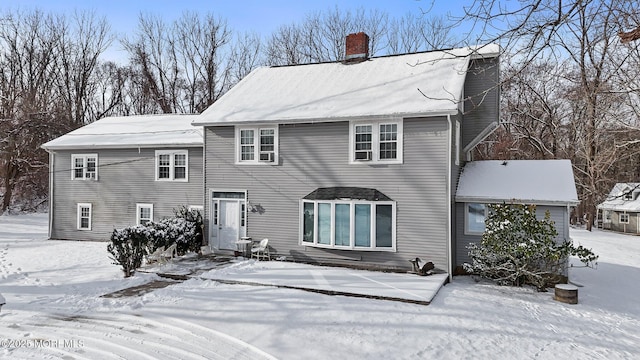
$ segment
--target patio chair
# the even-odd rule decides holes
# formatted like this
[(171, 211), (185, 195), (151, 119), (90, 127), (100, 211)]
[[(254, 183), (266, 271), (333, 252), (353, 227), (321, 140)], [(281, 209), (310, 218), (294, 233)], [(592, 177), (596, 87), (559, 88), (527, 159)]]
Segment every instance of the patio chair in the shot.
[(165, 260), (170, 260), (176, 257), (177, 255), (177, 246), (175, 243), (171, 245), (162, 253), (161, 257)]
[(162, 257), (163, 251), (164, 253), (165, 247), (161, 246), (151, 253), (146, 255), (146, 263), (149, 264), (155, 262), (160, 262), (164, 261), (164, 258)]
[(266, 238), (261, 240), (258, 244), (253, 245), (251, 249), (251, 258), (255, 258), (259, 261), (262, 258), (269, 260), (270, 258), (269, 248), (268, 243), (269, 240)]

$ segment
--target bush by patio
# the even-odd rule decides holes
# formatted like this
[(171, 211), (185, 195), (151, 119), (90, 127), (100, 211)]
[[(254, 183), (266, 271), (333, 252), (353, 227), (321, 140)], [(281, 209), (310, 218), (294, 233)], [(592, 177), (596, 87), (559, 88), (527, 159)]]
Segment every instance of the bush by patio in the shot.
[(534, 286), (540, 291), (564, 281), (570, 254), (576, 256), (587, 266), (593, 264), (598, 258), (592, 251), (581, 246), (574, 246), (569, 240), (562, 243), (556, 243), (554, 239), (557, 235), (554, 223), (550, 218), (550, 213), (546, 212), (543, 219), (537, 219), (535, 206), (496, 204), (491, 204), (489, 208), (489, 214), (486, 220), (486, 229), (479, 244), (473, 243), (467, 246), (472, 263), (463, 264), (466, 271), (494, 281), (502, 285), (522, 286), (526, 284)]
[(133, 275), (136, 269), (140, 267), (144, 256), (151, 253), (160, 247), (168, 247), (175, 243), (179, 255), (183, 255), (188, 252), (199, 252), (202, 240), (202, 216), (198, 210), (190, 210), (183, 206), (174, 211), (175, 217), (163, 219), (157, 222), (149, 222), (144, 225), (138, 225), (120, 229), (114, 229), (111, 238), (111, 243), (107, 248), (115, 265), (121, 265), (126, 278)]

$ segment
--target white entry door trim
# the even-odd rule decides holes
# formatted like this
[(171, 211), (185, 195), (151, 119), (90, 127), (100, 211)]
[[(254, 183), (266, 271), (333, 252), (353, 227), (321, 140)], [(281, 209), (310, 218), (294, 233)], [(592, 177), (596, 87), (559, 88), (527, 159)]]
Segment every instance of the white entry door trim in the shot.
[(210, 189), (209, 243), (214, 249), (223, 250), (236, 250), (236, 241), (242, 237), (246, 236), (246, 190), (228, 190)]

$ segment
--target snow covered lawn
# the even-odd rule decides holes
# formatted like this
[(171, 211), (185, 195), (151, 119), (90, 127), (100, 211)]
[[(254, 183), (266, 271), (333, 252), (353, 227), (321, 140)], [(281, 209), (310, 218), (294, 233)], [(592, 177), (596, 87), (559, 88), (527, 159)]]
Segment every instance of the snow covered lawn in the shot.
[[(222, 284), (204, 279), (192, 279), (139, 297), (107, 299), (99, 295), (157, 279), (155, 275), (138, 273), (133, 278), (124, 279), (120, 270), (107, 259), (106, 243), (46, 241), (47, 214), (0, 216), (0, 291), (8, 301), (0, 313), (0, 358), (137, 359), (328, 359), (423, 359), (511, 359), (532, 358), (629, 359), (640, 353), (640, 237), (595, 231), (571, 230), (574, 240), (593, 249), (600, 257), (598, 269), (571, 268), (571, 280), (580, 284), (578, 306), (552, 301), (552, 293), (537, 293), (525, 288), (505, 288), (463, 277), (442, 288), (430, 306), (387, 301), (324, 295), (280, 288)], [(228, 274), (228, 269), (218, 269), (202, 275), (213, 279)], [(259, 264), (243, 265), (247, 271), (256, 270)]]

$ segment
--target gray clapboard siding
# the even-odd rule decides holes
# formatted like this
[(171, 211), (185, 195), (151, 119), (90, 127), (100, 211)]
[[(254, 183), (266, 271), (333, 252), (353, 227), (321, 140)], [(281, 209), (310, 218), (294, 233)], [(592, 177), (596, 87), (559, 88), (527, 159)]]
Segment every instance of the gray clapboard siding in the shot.
[(465, 102), (464, 107), (465, 116), (462, 125), (463, 132), (462, 143), (463, 148), (466, 146), (490, 124), (499, 121), (499, 101), (500, 97), (499, 78), (499, 58), (491, 58), (489, 59), (480, 59), (472, 60), (467, 74), (464, 89), (464, 96), (471, 98)]
[(629, 219), (629, 223), (620, 223), (620, 215), (625, 213), (611, 210), (611, 222), (604, 224), (604, 228), (618, 232), (627, 233), (638, 233), (639, 225), (638, 226), (640, 213), (627, 212)]
[[(279, 125), (279, 142), (280, 164), (276, 166), (234, 165), (234, 127), (205, 127), (206, 158), (207, 158), (205, 189), (240, 189), (248, 191), (248, 201), (263, 208), (263, 214), (249, 212), (247, 219), (247, 234), (255, 239), (269, 238), (272, 249), (279, 254), (301, 258), (331, 259), (336, 262), (356, 260), (366, 264), (405, 268), (409, 266), (408, 259), (418, 256), (434, 262), (437, 267), (446, 270), (447, 262), (447, 190), (449, 175), (447, 165), (448, 127), (446, 118), (404, 119), (404, 165), (384, 165), (348, 164), (349, 122), (310, 124)], [(300, 200), (317, 187), (350, 186), (375, 188), (397, 202), (397, 252), (365, 251), (351, 251), (315, 248), (299, 245)], [(207, 208), (211, 205), (206, 201)]]
[[(466, 235), (464, 231), (465, 224), (464, 203), (456, 203), (456, 217), (459, 221), (456, 222), (456, 261), (456, 265), (461, 265), (466, 262), (470, 261), (468, 254), (467, 246), (471, 243), (480, 242), (482, 236), (478, 235)], [(546, 206), (540, 205), (536, 207), (536, 216), (540, 219), (544, 218), (545, 212), (549, 210), (551, 218), (555, 223), (557, 233), (556, 242), (561, 242), (569, 239), (568, 215), (566, 206)]]
[[(179, 148), (178, 150), (188, 149), (188, 182), (166, 181), (155, 181), (155, 149), (116, 149), (83, 151), (57, 151), (54, 155), (54, 172), (52, 173), (54, 185), (52, 204), (53, 217), (50, 238), (57, 239), (108, 241), (114, 228), (120, 228), (136, 224), (136, 203), (153, 203), (154, 221), (173, 215), (173, 209), (181, 205), (195, 205), (202, 206), (202, 147)], [(71, 154), (98, 154), (98, 181), (84, 180), (71, 180)], [(92, 230), (77, 230), (77, 203), (92, 203)]]

